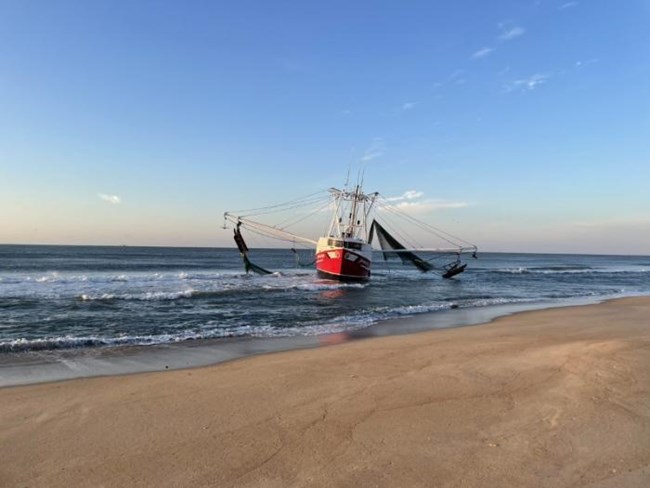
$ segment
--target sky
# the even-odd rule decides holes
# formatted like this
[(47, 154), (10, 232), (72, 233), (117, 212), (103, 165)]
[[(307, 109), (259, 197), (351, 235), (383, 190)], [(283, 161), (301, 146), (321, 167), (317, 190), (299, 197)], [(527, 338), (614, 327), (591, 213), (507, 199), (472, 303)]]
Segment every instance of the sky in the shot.
[(223, 211), (271, 205), (344, 183), (348, 168), (365, 171), (365, 190), (396, 198), (414, 215), (478, 245), (483, 251), (628, 254), (650, 254), (650, 0), (592, 0), (264, 1), (0, 0), (0, 243), (202, 246), (231, 246), (231, 233), (221, 229)]

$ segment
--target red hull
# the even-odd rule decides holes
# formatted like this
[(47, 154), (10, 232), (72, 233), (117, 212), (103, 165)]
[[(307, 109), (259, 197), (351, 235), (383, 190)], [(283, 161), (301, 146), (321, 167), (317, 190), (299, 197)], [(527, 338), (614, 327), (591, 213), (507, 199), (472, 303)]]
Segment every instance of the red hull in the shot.
[(370, 277), (370, 272), (371, 262), (366, 258), (358, 254), (347, 249), (339, 248), (320, 251), (316, 256), (316, 266), (318, 274), (320, 277), (342, 281), (367, 281)]

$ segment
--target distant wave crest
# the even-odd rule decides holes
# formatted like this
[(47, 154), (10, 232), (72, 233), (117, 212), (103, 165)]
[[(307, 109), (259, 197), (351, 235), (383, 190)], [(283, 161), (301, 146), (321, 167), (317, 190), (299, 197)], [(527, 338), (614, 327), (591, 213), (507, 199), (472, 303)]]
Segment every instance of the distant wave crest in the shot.
[(597, 274), (612, 274), (635, 273), (650, 273), (650, 269), (643, 268), (631, 269), (601, 268), (559, 266), (555, 267), (521, 267), (505, 268), (494, 270), (495, 273), (512, 274)]

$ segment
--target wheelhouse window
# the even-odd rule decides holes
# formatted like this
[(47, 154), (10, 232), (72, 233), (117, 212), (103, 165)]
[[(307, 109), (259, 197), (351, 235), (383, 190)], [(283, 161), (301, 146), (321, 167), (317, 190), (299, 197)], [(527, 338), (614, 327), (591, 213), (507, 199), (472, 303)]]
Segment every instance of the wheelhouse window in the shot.
[(362, 244), (357, 242), (345, 242), (345, 248), (356, 250), (361, 250), (362, 248)]

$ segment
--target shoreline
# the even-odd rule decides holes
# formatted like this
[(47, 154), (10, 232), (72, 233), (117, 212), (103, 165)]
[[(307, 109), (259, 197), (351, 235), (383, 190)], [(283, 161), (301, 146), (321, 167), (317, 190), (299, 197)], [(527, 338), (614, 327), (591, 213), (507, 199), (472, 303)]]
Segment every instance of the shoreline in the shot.
[(208, 339), (165, 344), (124, 346), (7, 353), (4, 357), (0, 356), (0, 388), (72, 380), (82, 378), (113, 376), (198, 368), (212, 366), (244, 358), (289, 351), (316, 348), (344, 342), (379, 337), (413, 334), (442, 329), (486, 325), (499, 318), (530, 311), (596, 304), (627, 297), (583, 297), (534, 302), (500, 304), (471, 308), (455, 308), (387, 319), (363, 328), (331, 334), (307, 336), (265, 337), (244, 337)]
[(208, 367), (164, 372), (90, 378), (0, 389), (0, 436), (6, 441), (0, 444), (0, 484), (39, 486), (450, 486), (646, 487), (650, 481), (650, 303), (650, 296), (608, 301), (600, 304), (530, 311), (500, 318), (482, 327), (466, 327), (348, 342), (335, 346), (262, 355)]

